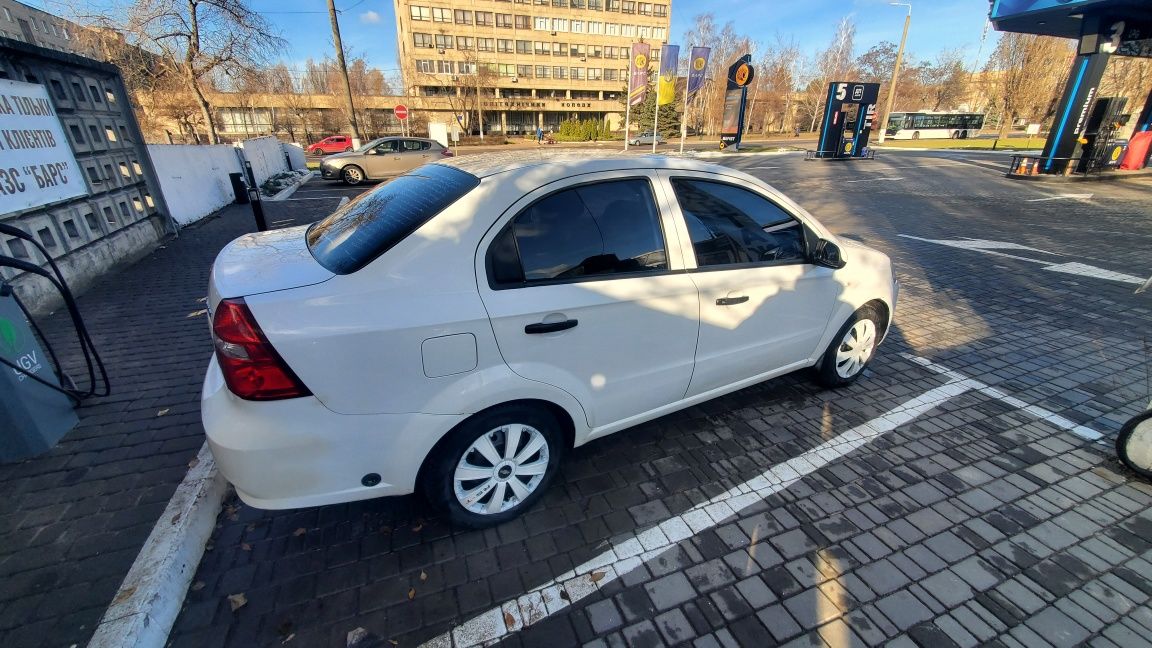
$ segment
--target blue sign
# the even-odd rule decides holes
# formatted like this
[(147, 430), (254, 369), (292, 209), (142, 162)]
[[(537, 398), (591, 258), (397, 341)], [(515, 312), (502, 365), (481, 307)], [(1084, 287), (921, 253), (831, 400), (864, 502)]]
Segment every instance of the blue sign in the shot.
[(991, 19), (998, 19), (1047, 10), (1063, 8), (1078, 9), (1083, 5), (1100, 4), (1110, 0), (997, 0), (993, 5), (990, 15)]

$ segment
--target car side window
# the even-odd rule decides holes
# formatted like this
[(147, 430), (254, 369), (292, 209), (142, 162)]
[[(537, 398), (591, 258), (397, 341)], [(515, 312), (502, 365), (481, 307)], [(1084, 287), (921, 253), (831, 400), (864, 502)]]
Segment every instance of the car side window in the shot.
[(386, 154), (391, 153), (396, 151), (396, 144), (397, 144), (395, 140), (392, 140), (383, 142), (376, 147), (376, 152), (379, 154)]
[(587, 184), (559, 191), (542, 198), (519, 213), (499, 234), (489, 250), (488, 257), (494, 283), (506, 287), (542, 282), (571, 280), (589, 277), (667, 270), (667, 257), (657, 209), (649, 182), (644, 179), (626, 179)]
[(760, 195), (743, 188), (719, 182), (680, 178), (671, 180), (688, 228), (699, 267), (734, 265), (806, 263), (806, 249), (802, 225), (779, 206)]
[(422, 149), (421, 142), (414, 140), (403, 140), (403, 149), (406, 151), (418, 151)]

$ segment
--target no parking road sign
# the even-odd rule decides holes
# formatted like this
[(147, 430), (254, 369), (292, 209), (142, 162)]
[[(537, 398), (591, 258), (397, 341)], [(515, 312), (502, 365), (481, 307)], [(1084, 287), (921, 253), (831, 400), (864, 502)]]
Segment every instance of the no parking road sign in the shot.
[(394, 106), (394, 114), (396, 118), (400, 120), (404, 120), (408, 118), (408, 108), (402, 104)]

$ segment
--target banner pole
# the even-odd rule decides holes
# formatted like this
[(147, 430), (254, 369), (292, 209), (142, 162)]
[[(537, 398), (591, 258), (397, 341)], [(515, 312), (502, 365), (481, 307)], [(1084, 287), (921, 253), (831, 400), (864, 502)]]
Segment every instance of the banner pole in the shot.
[(679, 153), (683, 155), (688, 121), (689, 101), (689, 90), (688, 86), (691, 75), (692, 63), (691, 54), (689, 57), (689, 75), (686, 81), (684, 103), (684, 107), (681, 118), (682, 122), (680, 149)]
[(652, 137), (652, 153), (655, 154), (658, 134), (657, 125), (658, 127), (658, 120), (660, 105), (659, 87), (657, 86), (656, 91), (654, 117)]
[(626, 99), (626, 119), (624, 127), (624, 137), (625, 139), (624, 150), (628, 152), (629, 146), (630, 113), (632, 103), (632, 99), (630, 92)]

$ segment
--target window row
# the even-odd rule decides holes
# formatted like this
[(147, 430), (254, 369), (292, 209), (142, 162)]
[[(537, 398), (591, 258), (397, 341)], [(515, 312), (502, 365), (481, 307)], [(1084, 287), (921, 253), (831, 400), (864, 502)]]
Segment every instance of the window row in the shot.
[[(516, 0), (515, 4), (534, 4), (538, 6), (550, 6), (558, 8), (588, 9), (596, 11), (608, 11), (647, 16), (668, 17), (669, 6), (666, 4), (613, 0), (557, 0), (528, 2), (520, 0)], [(477, 16), (475, 20), (480, 20), (479, 15), (484, 14), (489, 21), (493, 15), (511, 16), (512, 14), (421, 6), (412, 5), (410, 9), (411, 19), (415, 21), (452, 22), (459, 24), (473, 24), (473, 13)], [(527, 19), (530, 17), (517, 15), (517, 23), (519, 18)], [(510, 0), (496, 0), (506, 2)]]
[[(66, 40), (71, 40), (71, 35), (65, 25), (57, 25), (44, 19), (39, 19), (33, 16), (28, 16), (27, 21), (34, 31), (37, 31), (63, 38)], [(16, 19), (6, 6), (3, 11), (6, 20), (11, 23), (15, 23)]]
[[(560, 79), (617, 81), (627, 79), (627, 69), (607, 68), (594, 68), (492, 63), (481, 63), (489, 71), (502, 77), (540, 78), (545, 79), (551, 78)], [(415, 60), (416, 72), (427, 74), (474, 74), (477, 67), (476, 63), (435, 60)]]
[(456, 9), (419, 7), (413, 6), (411, 9), (413, 21), (431, 22), (525, 30), (598, 34), (664, 39), (667, 34), (667, 28), (562, 18), (537, 17), (489, 12)]
[[(630, 55), (630, 48), (625, 46), (611, 46), (557, 42), (458, 36), (452, 35), (413, 33), (413, 41), (415, 48), (439, 49), (444, 50), (453, 49), (469, 51), (533, 54), (541, 56), (563, 56), (620, 59), (628, 59)], [(652, 50), (650, 58), (654, 61), (659, 61), (659, 50)]]

